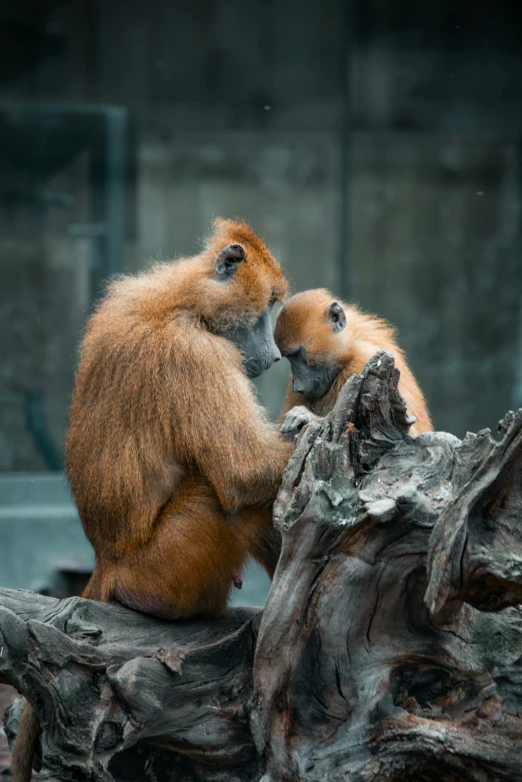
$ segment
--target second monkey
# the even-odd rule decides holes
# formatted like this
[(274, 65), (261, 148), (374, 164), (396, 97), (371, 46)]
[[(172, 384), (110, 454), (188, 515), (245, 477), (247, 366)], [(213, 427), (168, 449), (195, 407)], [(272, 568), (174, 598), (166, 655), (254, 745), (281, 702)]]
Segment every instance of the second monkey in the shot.
[(297, 294), (287, 301), (279, 313), (275, 329), (275, 340), (282, 354), (290, 361), (292, 374), (281, 414), (283, 432), (293, 431), (314, 418), (327, 415), (332, 409), (343, 385), (352, 375), (360, 373), (369, 359), (380, 349), (384, 349), (394, 356), (396, 365), (400, 372), (399, 389), (406, 402), (408, 411), (416, 420), (411, 429), (411, 434), (416, 435), (433, 429), (423, 394), (407, 364), (404, 354), (395, 341), (395, 330), (381, 318), (361, 312), (357, 307), (341, 304), (326, 289), (314, 289)]

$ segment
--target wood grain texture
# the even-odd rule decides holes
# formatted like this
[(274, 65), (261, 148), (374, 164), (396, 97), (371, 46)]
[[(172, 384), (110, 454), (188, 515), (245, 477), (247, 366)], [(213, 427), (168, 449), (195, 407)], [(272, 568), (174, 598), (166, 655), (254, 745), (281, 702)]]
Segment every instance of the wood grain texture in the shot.
[[(397, 388), (398, 374), (391, 356), (381, 351), (346, 384), (331, 415), (310, 424), (298, 435), (274, 511), (275, 524), (283, 532), (283, 550), (265, 610), (233, 609), (221, 621), (172, 623), (152, 619), (114, 604), (105, 605), (76, 598), (60, 601), (26, 592), (0, 590), (0, 674), (28, 697), (43, 724), (41, 781), (125, 780), (162, 782), (200, 780), (408, 782), (519, 782), (522, 739), (522, 535), (518, 522), (522, 509), (522, 413), (509, 413), (499, 427), (499, 441), (486, 430), (460, 440), (445, 432), (409, 437), (409, 416)], [(21, 705), (19, 701), (7, 710), (6, 731), (13, 738)]]

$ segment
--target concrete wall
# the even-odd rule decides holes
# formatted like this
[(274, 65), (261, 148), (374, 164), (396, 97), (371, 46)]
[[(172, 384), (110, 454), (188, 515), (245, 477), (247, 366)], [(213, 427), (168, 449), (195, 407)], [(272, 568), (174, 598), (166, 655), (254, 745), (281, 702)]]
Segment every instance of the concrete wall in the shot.
[(519, 386), (521, 278), (520, 274), (521, 220), (521, 149), (516, 138), (460, 133), (391, 133), (355, 134), (353, 146), (352, 211), (352, 277), (356, 300), (364, 307), (379, 312), (399, 328), (399, 338), (428, 397), (436, 428), (460, 435), (488, 426), (493, 429), (508, 409), (522, 405)]
[[(135, 271), (152, 259), (193, 252), (215, 214), (239, 215), (251, 221), (284, 263), (294, 289), (323, 285), (339, 290), (339, 258), (347, 258), (351, 298), (395, 323), (431, 404), (437, 426), (458, 432), (493, 424), (508, 406), (521, 403), (519, 361), (520, 136), (522, 129), (522, 57), (516, 32), (522, 30), (521, 10), (503, 0), (490, 10), (469, 1), (424, 5), (411, 0), (301, 3), (291, 0), (257, 6), (232, 0), (221, 3), (130, 0), (123, 11), (118, 0), (73, 0), (58, 5), (43, 2), (37, 19), (26, 2), (4, 4), (0, 12), (0, 27), (7, 42), (10, 28), (1, 26), (14, 14), (18, 24), (40, 25), (43, 45), (29, 66), (19, 45), (0, 75), (0, 100), (117, 103), (129, 108), (131, 153), (128, 170), (125, 269)], [(44, 465), (21, 430), (23, 412), (15, 400), (32, 376), (44, 373), (53, 435), (61, 440), (78, 331), (85, 314), (85, 266), (89, 258), (88, 240), (71, 242), (65, 236), (69, 214), (52, 207), (38, 236), (21, 209), (7, 219), (0, 204), (0, 224), (5, 241), (0, 313), (7, 338), (2, 349), (4, 414), (0, 422), (3, 469), (39, 469)], [(263, 400), (276, 412), (283, 392), (286, 368), (281, 364), (259, 381)], [(75, 161), (50, 186), (86, 190), (80, 161)], [(33, 292), (21, 291), (31, 265), (41, 265)], [(45, 289), (48, 338), (36, 326)], [(60, 334), (55, 315), (50, 314), (55, 296), (67, 336)], [(349, 185), (349, 209), (343, 215), (342, 182)], [(24, 272), (9, 258), (33, 256)], [(30, 307), (8, 303), (10, 294), (22, 303), (29, 295)], [(67, 303), (59, 292), (61, 286), (71, 292)], [(348, 75), (349, 107), (343, 103)]]
[[(522, 6), (501, 0), (494, 6), (461, 0), (425, 4), (410, 0), (324, 0), (247, 3), (237, 0), (147, 0), (48, 0), (5, 0), (0, 6), (0, 101), (125, 105), (130, 118), (125, 197), (127, 210), (124, 269), (133, 273), (158, 257), (167, 258), (194, 252), (216, 214), (248, 219), (285, 265), (293, 290), (324, 285), (340, 293), (342, 273), (350, 280), (350, 298), (396, 324), (412, 366), (426, 392), (437, 427), (458, 433), (490, 426), (510, 407), (522, 405), (520, 304), (522, 77)], [(50, 433), (61, 446), (78, 343), (88, 310), (92, 240), (68, 236), (69, 224), (87, 219), (86, 152), (78, 153), (47, 185), (75, 195), (74, 209), (52, 207), (35, 215), (32, 191), (37, 144), (19, 150), (14, 136), (0, 146), (0, 471), (45, 470), (45, 462), (27, 431), (25, 403), (28, 391), (43, 390)], [(6, 562), (13, 564), (5, 584), (35, 586), (43, 564), (52, 571), (52, 513), (70, 526), (70, 556), (91, 556), (62, 483), (59, 513), (43, 496), (28, 509), (21, 483), (17, 497), (0, 481)], [(289, 371), (282, 361), (257, 381), (262, 401), (277, 415)], [(233, 594), (236, 602), (262, 602), (268, 584), (253, 570), (244, 592)], [(35, 528), (35, 505), (53, 509)], [(16, 502), (29, 526), (15, 526)]]

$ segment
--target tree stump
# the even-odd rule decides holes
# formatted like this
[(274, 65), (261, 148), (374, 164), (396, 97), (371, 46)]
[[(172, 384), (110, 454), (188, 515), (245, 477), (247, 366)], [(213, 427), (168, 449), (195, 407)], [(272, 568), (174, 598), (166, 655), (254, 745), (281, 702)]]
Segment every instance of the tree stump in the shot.
[[(0, 590), (0, 675), (28, 698), (43, 723), (41, 781), (146, 780), (153, 782), (261, 780), (265, 782), (344, 780), (352, 782), (519, 782), (522, 778), (522, 592), (522, 413), (509, 413), (499, 426), (499, 442), (486, 430), (461, 440), (442, 432), (409, 437), (410, 420), (397, 387), (398, 374), (391, 356), (381, 351), (346, 384), (332, 413), (299, 433), (274, 511), (275, 524), (283, 531), (283, 551), (265, 609), (232, 609), (221, 621), (173, 623), (156, 620), (113, 604), (101, 604), (76, 598), (61, 601), (21, 591)], [(13, 738), (23, 701), (9, 708), (5, 731)]]

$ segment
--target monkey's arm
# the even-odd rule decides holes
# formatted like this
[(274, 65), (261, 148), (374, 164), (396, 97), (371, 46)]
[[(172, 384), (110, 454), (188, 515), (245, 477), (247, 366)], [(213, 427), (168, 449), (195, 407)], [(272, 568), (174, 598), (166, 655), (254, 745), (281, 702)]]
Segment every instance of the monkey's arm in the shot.
[(190, 340), (178, 341), (164, 367), (172, 374), (166, 393), (182, 380), (183, 392), (168, 396), (174, 435), (189, 465), (193, 463), (213, 486), (225, 511), (234, 513), (248, 506), (269, 506), (275, 498), (285, 468), (293, 448), (266, 419), (263, 409), (257, 404), (251, 385), (242, 368), (241, 355), (231, 342), (194, 327)]
[(283, 424), (286, 415), (293, 407), (300, 406), (304, 406), (304, 398), (302, 394), (297, 393), (292, 390), (291, 379), (288, 385), (285, 397), (278, 420), (278, 424)]

